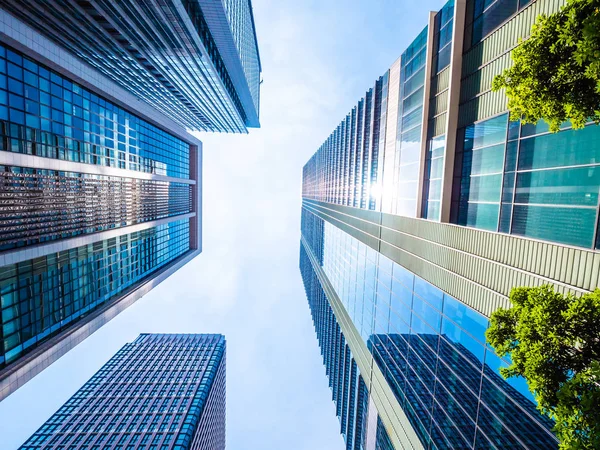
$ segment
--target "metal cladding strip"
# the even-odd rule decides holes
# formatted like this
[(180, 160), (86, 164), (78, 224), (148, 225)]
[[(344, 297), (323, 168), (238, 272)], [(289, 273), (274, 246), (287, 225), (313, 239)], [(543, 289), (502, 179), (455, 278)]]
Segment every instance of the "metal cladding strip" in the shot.
[[(32, 259), (80, 247), (116, 237), (148, 229), (172, 222), (181, 220), (190, 219), (190, 226), (193, 226), (193, 221), (196, 217), (196, 212), (186, 214), (178, 215), (162, 219), (150, 221), (134, 225), (89, 234), (41, 244), (33, 245), (8, 251), (4, 254), (0, 253), (0, 267), (11, 264), (15, 264)], [(190, 234), (192, 239), (194, 229), (190, 229)], [(191, 241), (191, 248), (194, 249)]]
[(190, 245), (192, 249), (202, 250), (202, 175), (203, 153), (203, 147), (201, 143), (196, 146), (190, 146), (190, 173), (190, 177), (197, 181), (192, 191), (192, 211), (196, 212), (196, 215), (190, 219)]
[(97, 164), (90, 164), (24, 154), (5, 151), (0, 151), (0, 165), (23, 167), (56, 171), (63, 172), (71, 172), (114, 177), (140, 179), (167, 182), (174, 182), (192, 185), (196, 185), (197, 181), (193, 179), (180, 178), (138, 171), (104, 166)]
[(438, 13), (430, 12), (427, 30), (428, 34), (426, 47), (425, 80), (423, 86), (423, 101), (421, 121), (421, 143), (420, 148), (419, 167), (416, 210), (415, 214), (417, 218), (423, 216), (423, 200), (426, 166), (426, 157), (429, 143), (428, 138), (429, 131), (428, 127), (429, 123), (430, 107), (430, 95), (432, 79), (434, 44), (435, 18)]
[(342, 302), (312, 251), (307, 241), (302, 236), (301, 243), (310, 259), (311, 264), (324, 291), (348, 345), (363, 377), (369, 381), (367, 385), (380, 417), (388, 430), (392, 430), (390, 437), (396, 449), (423, 449), (422, 444), (401, 407), (387, 383), (367, 347), (353, 323)]
[(148, 279), (133, 286), (107, 304), (76, 322), (70, 327), (53, 337), (22, 357), (15, 363), (0, 371), (0, 401), (7, 397), (23, 385), (45, 369), (112, 319), (194, 258), (200, 254), (200, 250), (190, 250), (161, 269)]
[(600, 252), (555, 244), (448, 224), (392, 215), (303, 199), (303, 206), (325, 220), (333, 224), (447, 293), (489, 317), (498, 307), (510, 307), (508, 296), (512, 287), (550, 284), (557, 292), (581, 295), (600, 286)]
[(462, 51), (464, 44), (464, 37), (466, 6), (466, 0), (455, 0), (454, 14), (453, 19), (453, 32), (451, 48), (451, 56), (449, 70), (449, 82), (445, 131), (446, 131), (441, 194), (440, 203), (440, 221), (445, 223), (450, 222), (450, 220), (454, 168), (457, 139), (457, 132), (461, 85)]

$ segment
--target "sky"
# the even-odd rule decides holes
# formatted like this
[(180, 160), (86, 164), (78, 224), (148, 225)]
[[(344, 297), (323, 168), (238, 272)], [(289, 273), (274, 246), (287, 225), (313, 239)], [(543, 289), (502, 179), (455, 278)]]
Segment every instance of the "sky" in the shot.
[(198, 134), (204, 145), (203, 174), (203, 253), (0, 404), (0, 450), (15, 450), (36, 430), (120, 348), (143, 332), (223, 333), (227, 340), (227, 447), (231, 450), (341, 450), (345, 449), (298, 267), (299, 254), (302, 166), (375, 81), (395, 61), (426, 24), (429, 10), (440, 10), (444, 1), (419, 0), (253, 0), (264, 82), (261, 87), (261, 129), (251, 130), (248, 135)]

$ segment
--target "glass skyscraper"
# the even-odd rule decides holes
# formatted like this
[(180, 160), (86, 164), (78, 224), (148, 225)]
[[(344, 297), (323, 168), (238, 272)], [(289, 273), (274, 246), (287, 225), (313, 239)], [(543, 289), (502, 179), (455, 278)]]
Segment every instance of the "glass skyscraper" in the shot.
[(247, 127), (258, 125), (260, 63), (250, 1), (189, 1), (172, 0), (140, 2), (0, 1), (0, 401), (201, 252), (201, 179), (202, 143), (187, 130), (245, 132)]
[(226, 386), (226, 344), (224, 336), (209, 334), (142, 334), (135, 341), (124, 346), (36, 432), (21, 446), (21, 450), (225, 450)]
[(535, 400), (523, 379), (503, 379), (498, 372), (511, 361), (497, 356), (484, 339), (490, 316), (498, 307), (508, 307), (511, 287), (549, 284), (558, 292), (580, 295), (600, 286), (600, 234), (598, 229), (600, 180), (600, 127), (592, 124), (575, 132), (567, 123), (559, 133), (550, 134), (545, 124), (527, 125), (509, 121), (504, 93), (491, 91), (492, 78), (510, 64), (510, 50), (526, 37), (537, 15), (557, 11), (564, 1), (450, 0), (439, 12), (431, 13), (426, 27), (358, 102), (303, 168), (300, 268), (347, 449), (456, 449), (503, 448), (550, 449), (559, 447), (550, 420), (538, 413)]
[(16, 24), (25, 39), (29, 39), (29, 27), (58, 45), (60, 49), (49, 59), (60, 65), (60, 58), (75, 56), (85, 63), (84, 67), (94, 69), (135, 96), (164, 112), (177, 123), (192, 130), (236, 132), (246, 132), (247, 127), (259, 127), (259, 89), (261, 68), (251, 0), (134, 0), (81, 2), (74, 0), (59, 0), (51, 2), (35, 0), (3, 0), (0, 4), (5, 11), (0, 17), (0, 21), (4, 26), (14, 28)]

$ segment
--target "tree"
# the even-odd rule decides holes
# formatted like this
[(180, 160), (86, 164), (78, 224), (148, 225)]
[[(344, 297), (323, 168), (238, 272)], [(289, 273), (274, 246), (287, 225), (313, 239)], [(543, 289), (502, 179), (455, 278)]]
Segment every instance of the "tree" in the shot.
[(513, 288), (510, 294), (511, 309), (501, 308), (492, 314), (490, 326), (486, 333), (486, 338), (500, 356), (510, 355), (512, 363), (509, 367), (501, 369), (501, 373), (505, 378), (520, 376), (525, 378), (538, 403), (538, 409), (555, 421), (555, 431), (561, 443), (560, 449), (600, 449), (600, 289), (578, 297), (554, 292), (550, 286)]
[(541, 15), (533, 26), (530, 37), (512, 51), (513, 65), (494, 78), (492, 88), (495, 92), (505, 87), (511, 120), (521, 120), (525, 123), (535, 123), (542, 118), (548, 123), (552, 132), (557, 132), (561, 124), (569, 120), (574, 128), (582, 128), (589, 120), (600, 124), (600, 0), (568, 0), (566, 5), (558, 12), (549, 16)]

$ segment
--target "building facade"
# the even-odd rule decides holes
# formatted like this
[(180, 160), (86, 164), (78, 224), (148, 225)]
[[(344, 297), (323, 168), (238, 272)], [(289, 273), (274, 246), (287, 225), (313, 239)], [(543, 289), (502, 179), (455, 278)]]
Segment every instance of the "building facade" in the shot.
[(224, 336), (208, 334), (142, 334), (135, 341), (124, 346), (36, 432), (21, 446), (20, 450), (57, 450), (61, 449), (92, 450), (225, 450), (226, 391), (226, 345)]
[(470, 0), (450, 0), (440, 11), (431, 13), (426, 27), (356, 105), (304, 166), (300, 268), (348, 449), (458, 448), (558, 448), (551, 422), (537, 412), (535, 400), (523, 379), (502, 379), (498, 370), (510, 364), (486, 345), (485, 334), (491, 314), (499, 307), (508, 307), (511, 287), (549, 284), (558, 292), (580, 295), (600, 286), (599, 193), (600, 127), (592, 124), (576, 132), (566, 123), (557, 134), (550, 134), (545, 124), (527, 125), (509, 121), (504, 93), (491, 91), (492, 78), (510, 65), (510, 50), (526, 37), (538, 14), (556, 12), (565, 2), (556, 0), (478, 2)]
[(81, 60), (124, 89), (166, 114), (184, 128), (201, 131), (246, 132), (248, 127), (259, 127), (259, 89), (261, 68), (251, 0), (170, 0), (126, 1), (96, 0), (89, 2), (70, 0), (39, 1), (35, 0), (2, 0), (0, 5), (4, 11), (2, 20), (11, 27), (17, 19)]
[(258, 126), (260, 64), (250, 0), (221, 2), (172, 0), (167, 2), (0, 2), (0, 401), (201, 252), (201, 198), (202, 144), (187, 129), (245, 132), (247, 126)]

